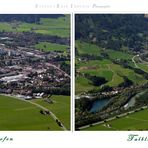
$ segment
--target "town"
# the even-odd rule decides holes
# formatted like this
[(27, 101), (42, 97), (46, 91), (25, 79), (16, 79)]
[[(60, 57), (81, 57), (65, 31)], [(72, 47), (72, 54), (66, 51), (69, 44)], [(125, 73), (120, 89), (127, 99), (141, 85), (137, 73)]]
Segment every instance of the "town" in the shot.
[[(31, 49), (31, 45), (35, 44), (35, 42), (51, 40), (51, 43), (53, 39), (49, 36), (38, 36), (32, 33), (5, 33), (5, 32), (0, 34), (0, 89), (0, 93), (9, 94), (23, 98), (28, 99), (36, 98), (40, 98), (49, 94), (58, 94), (69, 95), (70, 78), (69, 74), (64, 71), (61, 67), (61, 63), (55, 59), (60, 57), (69, 60), (69, 57), (63, 55), (59, 52), (52, 51), (46, 52), (38, 50), (33, 47)], [(55, 37), (56, 42), (68, 44), (70, 40), (66, 39), (62, 39)]]

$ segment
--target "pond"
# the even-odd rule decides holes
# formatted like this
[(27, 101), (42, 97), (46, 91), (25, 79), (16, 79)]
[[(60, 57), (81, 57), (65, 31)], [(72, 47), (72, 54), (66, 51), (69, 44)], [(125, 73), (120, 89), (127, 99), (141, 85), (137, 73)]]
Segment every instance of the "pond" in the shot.
[(108, 104), (109, 100), (110, 99), (99, 99), (97, 100), (93, 103), (91, 110), (90, 108), (90, 112), (93, 113), (94, 113), (100, 110)]

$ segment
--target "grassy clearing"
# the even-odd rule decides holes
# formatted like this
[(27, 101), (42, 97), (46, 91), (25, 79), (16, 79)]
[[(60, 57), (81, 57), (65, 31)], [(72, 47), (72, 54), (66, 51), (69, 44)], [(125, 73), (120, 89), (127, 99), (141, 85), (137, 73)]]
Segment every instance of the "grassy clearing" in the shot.
[(78, 51), (79, 54), (85, 54), (96, 55), (100, 55), (101, 48), (100, 48), (96, 45), (84, 42), (83, 42), (79, 40), (77, 40), (76, 43), (76, 47)]
[(76, 77), (76, 83), (75, 88), (76, 94), (80, 94), (82, 92), (88, 91), (93, 89), (96, 87), (92, 85), (90, 80), (87, 79), (83, 77)]
[(142, 111), (140, 111), (121, 118), (110, 121), (108, 121), (108, 124), (112, 125), (111, 126), (111, 128), (105, 126), (105, 124), (96, 125), (82, 130), (91, 130), (89, 131), (96, 130), (108, 130), (106, 131), (111, 130), (111, 131), (114, 130), (139, 130), (143, 129), (144, 130), (148, 130), (148, 118), (147, 113), (148, 115), (148, 109)]
[(110, 58), (115, 59), (120, 59), (131, 60), (133, 56), (132, 54), (126, 53), (119, 51), (111, 50), (107, 50), (107, 52), (110, 57)]
[(134, 71), (126, 68), (121, 67), (121, 66), (116, 64), (112, 64), (111, 67), (113, 71), (117, 74), (119, 75), (117, 76), (121, 75), (122, 76), (126, 76), (135, 83), (138, 84), (136, 83), (141, 84), (145, 83), (146, 80), (140, 75), (135, 73)]
[(63, 45), (54, 43), (42, 42), (39, 43), (34, 46), (36, 47), (34, 48), (45, 51), (62, 51), (63, 52), (64, 50), (65, 52), (68, 47), (67, 45)]
[(59, 28), (70, 28), (70, 16), (71, 15), (67, 14), (63, 17), (59, 17), (55, 19), (51, 18), (41, 18), (40, 23), (45, 25), (48, 26), (49, 26), (56, 29)]
[(42, 115), (40, 112), (40, 108), (38, 108), (35, 106), (27, 102), (22, 101), (12, 97), (9, 97), (0, 95), (0, 130), (61, 130), (61, 129), (51, 117), (49, 116)]
[(4, 31), (11, 32), (16, 30), (12, 29), (12, 27), (10, 23), (4, 23), (6, 22), (2, 23), (0, 21), (0, 31)]
[(42, 99), (36, 99), (31, 101), (35, 102), (36, 102), (36, 103), (41, 105), (47, 108), (51, 111), (56, 115), (58, 119), (60, 119), (64, 126), (68, 129), (70, 129), (70, 97), (68, 96), (54, 95), (50, 98), (53, 100), (53, 104), (50, 104), (46, 102)]
[(77, 63), (77, 67), (91, 67), (89, 68), (93, 67), (100, 68), (100, 67), (104, 67), (105, 68), (106, 65), (106, 67), (107, 68), (106, 64), (107, 66), (107, 64), (111, 64), (112, 62), (109, 60), (105, 59), (103, 60), (93, 60), (85, 62), (81, 62)]
[(111, 81), (113, 76), (113, 75), (112, 71), (106, 70), (100, 70), (102, 71), (98, 70), (83, 70), (83, 73), (92, 75), (93, 76), (97, 76), (104, 77), (107, 79), (105, 80)]

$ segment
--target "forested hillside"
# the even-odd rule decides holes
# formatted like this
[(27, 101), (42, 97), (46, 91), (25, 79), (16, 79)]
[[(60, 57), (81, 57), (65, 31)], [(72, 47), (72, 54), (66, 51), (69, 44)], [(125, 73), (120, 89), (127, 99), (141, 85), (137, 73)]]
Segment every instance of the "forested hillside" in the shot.
[(145, 49), (146, 49), (148, 39), (147, 34), (148, 36), (148, 19), (146, 15), (140, 14), (142, 15), (133, 14), (129, 15), (129, 14), (118, 15), (114, 14), (106, 14), (102, 15), (102, 14), (98, 15), (91, 14), (87, 15), (76, 15), (76, 40), (81, 39), (82, 41), (95, 43), (96, 44), (100, 47), (108, 49), (119, 50), (123, 50), (127, 48), (131, 50), (138, 51)]

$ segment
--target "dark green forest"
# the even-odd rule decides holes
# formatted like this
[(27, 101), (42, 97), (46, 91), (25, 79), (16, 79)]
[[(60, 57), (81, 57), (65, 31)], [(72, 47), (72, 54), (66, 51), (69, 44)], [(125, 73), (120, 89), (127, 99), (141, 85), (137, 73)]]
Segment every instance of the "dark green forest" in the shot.
[(83, 41), (94, 43), (103, 48), (117, 50), (122, 50), (124, 47), (134, 51), (140, 51), (145, 49), (148, 41), (147, 34), (148, 36), (148, 19), (146, 15), (140, 14), (112, 14), (84, 14), (80, 15), (76, 15), (75, 19), (76, 23), (76, 40), (79, 39)]

